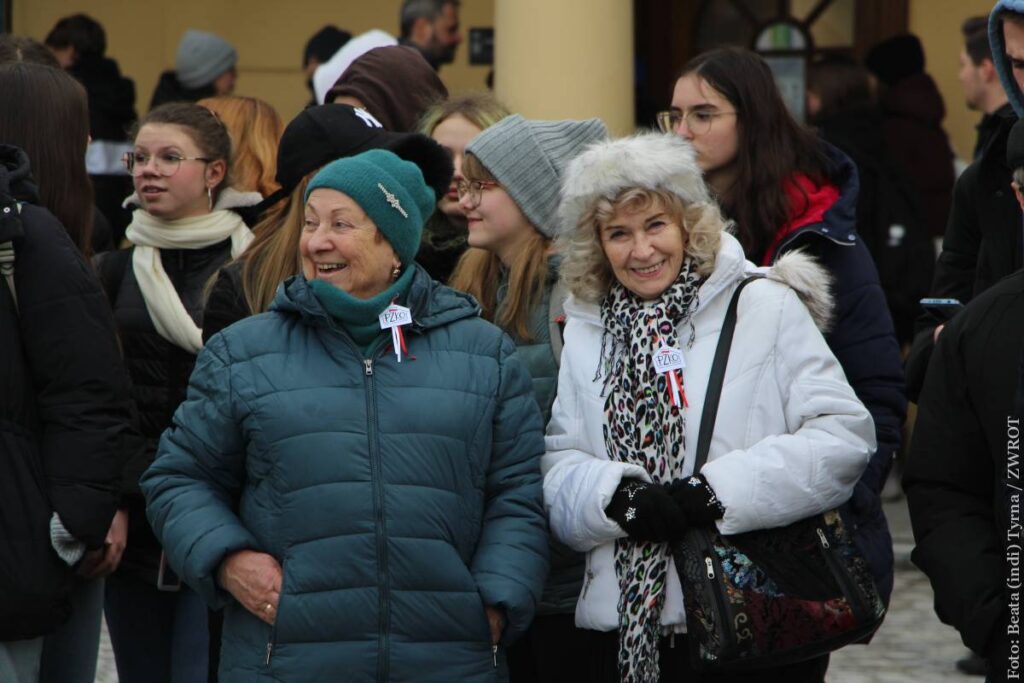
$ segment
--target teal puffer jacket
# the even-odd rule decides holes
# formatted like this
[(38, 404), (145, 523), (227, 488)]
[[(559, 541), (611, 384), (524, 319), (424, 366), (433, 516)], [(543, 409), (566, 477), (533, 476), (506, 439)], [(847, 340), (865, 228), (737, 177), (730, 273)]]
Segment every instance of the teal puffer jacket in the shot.
[[(220, 675), (221, 681), (497, 681), (484, 605), (501, 606), (508, 620), (502, 643), (512, 642), (530, 624), (547, 571), (547, 539), (538, 460), (544, 449), (541, 420), (528, 377), (507, 335), (478, 317), (474, 300), (436, 283), (418, 269), (407, 300), (415, 321), (407, 332), (408, 354), (399, 365), (388, 343), (374, 343), (367, 359), (325, 313), (302, 276), (285, 282), (269, 313), (246, 319), (215, 336), (199, 356), (186, 399), (162, 439), (156, 461), (142, 478), (149, 518), (176, 571), (214, 607), (226, 607)], [(275, 626), (271, 628), (245, 610), (214, 582), (224, 556), (248, 548), (270, 553), (283, 565), (283, 587)]]

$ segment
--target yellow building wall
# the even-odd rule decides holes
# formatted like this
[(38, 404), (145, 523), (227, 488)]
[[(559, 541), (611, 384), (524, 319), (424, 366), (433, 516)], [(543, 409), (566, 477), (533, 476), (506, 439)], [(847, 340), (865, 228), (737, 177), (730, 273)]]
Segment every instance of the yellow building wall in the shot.
[(926, 57), (926, 69), (935, 80), (944, 99), (947, 113), (944, 125), (957, 156), (969, 162), (976, 137), (975, 126), (982, 115), (978, 112), (970, 111), (965, 104), (962, 89), (957, 79), (959, 53), (964, 43), (960, 29), (964, 19), (971, 16), (982, 15), (987, 16), (995, 4), (994, 0), (910, 0), (910, 31), (921, 39)]
[[(117, 60), (126, 76), (135, 80), (138, 112), (144, 114), (161, 71), (172, 68), (177, 44), (185, 29), (194, 28), (214, 32), (233, 44), (239, 52), (237, 94), (259, 97), (271, 103), (287, 121), (297, 114), (310, 98), (301, 70), (302, 53), (308, 37), (330, 22), (356, 35), (374, 27), (398, 35), (401, 0), (373, 0), (365, 3), (354, 0), (299, 0), (266, 2), (250, 0), (181, 0), (167, 1), (106, 0), (13, 0), (11, 32), (42, 40), (60, 17), (85, 10), (107, 29), (108, 55)], [(451, 92), (485, 89), (489, 67), (468, 65), (468, 28), (493, 26), (493, 0), (462, 0), (460, 18), (464, 39), (454, 63), (441, 68), (440, 75)]]

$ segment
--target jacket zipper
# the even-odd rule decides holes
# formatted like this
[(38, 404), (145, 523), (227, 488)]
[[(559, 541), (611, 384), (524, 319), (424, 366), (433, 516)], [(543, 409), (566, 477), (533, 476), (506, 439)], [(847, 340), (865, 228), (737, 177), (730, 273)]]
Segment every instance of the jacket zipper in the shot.
[(589, 589), (591, 583), (594, 577), (594, 573), (589, 567), (586, 571), (586, 575), (583, 587), (581, 594), (581, 599), (585, 598)]
[(370, 463), (375, 513), (376, 541), (378, 561), (378, 581), (380, 618), (378, 635), (381, 643), (378, 659), (378, 680), (384, 682), (389, 681), (389, 646), (387, 629), (389, 605), (388, 567), (388, 558), (384, 509), (384, 495), (379, 462), (379, 448), (374, 380), (374, 362), (372, 358), (363, 358), (364, 376), (366, 386), (367, 418), (370, 440)]
[(266, 645), (266, 650), (265, 665), (269, 667), (277, 638), (276, 634), (278, 621), (280, 617), (283, 600), (284, 590), (284, 576), (286, 560), (282, 562), (282, 588), (279, 596), (279, 600), (274, 622), (271, 626), (270, 636)]
[(860, 590), (848, 580), (848, 574), (835, 556), (830, 543), (823, 528), (816, 526), (816, 530), (825, 560), (838, 584), (844, 596), (850, 605), (853, 613), (859, 624), (865, 623), (869, 617), (867, 608), (862, 598)]

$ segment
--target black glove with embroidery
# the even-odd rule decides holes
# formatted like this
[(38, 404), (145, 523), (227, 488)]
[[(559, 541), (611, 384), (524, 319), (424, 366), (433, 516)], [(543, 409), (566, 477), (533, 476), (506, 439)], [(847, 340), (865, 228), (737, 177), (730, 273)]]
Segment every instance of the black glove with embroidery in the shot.
[(605, 510), (606, 515), (620, 525), (633, 540), (655, 542), (674, 541), (682, 538), (686, 527), (684, 515), (665, 486), (658, 484), (651, 484), (635, 479), (623, 479)]
[(709, 526), (725, 515), (725, 509), (717, 497), (714, 491), (703, 475), (699, 474), (687, 478), (674, 481), (668, 485), (668, 491), (673, 499), (682, 511), (687, 524), (693, 526)]

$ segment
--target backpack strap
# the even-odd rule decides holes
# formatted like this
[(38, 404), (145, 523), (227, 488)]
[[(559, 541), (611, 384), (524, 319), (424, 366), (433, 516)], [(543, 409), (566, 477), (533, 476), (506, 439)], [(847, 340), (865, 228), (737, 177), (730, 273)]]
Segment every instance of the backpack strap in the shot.
[(566, 321), (564, 310), (564, 305), (569, 293), (568, 289), (559, 278), (551, 291), (549, 299), (548, 316), (550, 346), (556, 363), (556, 367), (560, 367), (560, 359), (564, 343), (564, 329)]
[[(4, 242), (0, 243), (0, 274), (5, 280), (13, 300), (16, 314), (18, 310), (18, 301), (14, 279), (15, 265), (15, 254), (13, 242), (9, 240)], [(22, 206), (21, 202), (15, 202), (14, 204), (20, 216)], [(4, 208), (9, 211), (9, 206)]]

